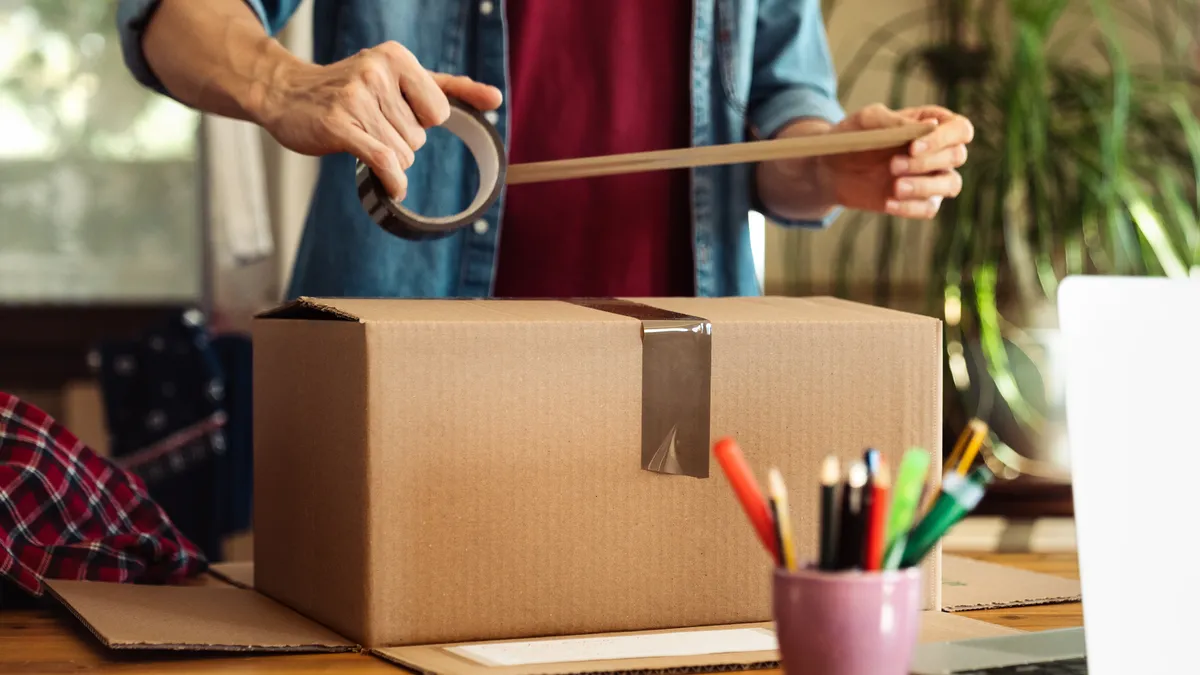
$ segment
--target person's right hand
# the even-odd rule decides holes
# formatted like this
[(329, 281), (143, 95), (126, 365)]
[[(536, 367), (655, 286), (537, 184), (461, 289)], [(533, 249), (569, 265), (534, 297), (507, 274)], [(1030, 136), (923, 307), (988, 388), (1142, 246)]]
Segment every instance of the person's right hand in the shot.
[(399, 201), (406, 195), (407, 181), (404, 171), (414, 163), (415, 153), (426, 142), (426, 128), (442, 124), (449, 115), (448, 95), (481, 110), (497, 109), (503, 100), (500, 90), (465, 77), (427, 71), (409, 50), (395, 42), (388, 42), (327, 66), (300, 62), (277, 70), (264, 89), (256, 120), (282, 145), (301, 154), (314, 155), (347, 152), (359, 158), (375, 172), (390, 195)]

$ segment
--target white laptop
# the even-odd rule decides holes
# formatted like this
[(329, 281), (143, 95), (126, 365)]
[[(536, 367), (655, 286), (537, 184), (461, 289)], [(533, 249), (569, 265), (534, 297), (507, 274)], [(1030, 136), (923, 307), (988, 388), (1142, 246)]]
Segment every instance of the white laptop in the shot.
[(1086, 631), (1073, 629), (919, 646), (913, 665), (915, 674), (969, 673), (983, 675), (1079, 673), (1110, 675), (1200, 672), (1200, 662), (1192, 640), (1198, 640), (1196, 612), (1200, 604), (1200, 412), (1200, 279), (1182, 280), (1090, 276), (1069, 278), (1059, 287), (1058, 308), (1065, 366), (1067, 427), (1073, 476), (1074, 505)]

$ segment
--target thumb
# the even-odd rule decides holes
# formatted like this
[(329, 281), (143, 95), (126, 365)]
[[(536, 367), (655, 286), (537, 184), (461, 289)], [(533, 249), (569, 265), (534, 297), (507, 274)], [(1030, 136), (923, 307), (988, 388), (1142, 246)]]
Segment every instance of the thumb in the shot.
[(431, 73), (432, 78), (447, 96), (454, 97), (479, 110), (494, 110), (501, 105), (503, 98), (502, 93), (495, 87), (477, 82), (466, 76), (459, 76), (440, 73)]

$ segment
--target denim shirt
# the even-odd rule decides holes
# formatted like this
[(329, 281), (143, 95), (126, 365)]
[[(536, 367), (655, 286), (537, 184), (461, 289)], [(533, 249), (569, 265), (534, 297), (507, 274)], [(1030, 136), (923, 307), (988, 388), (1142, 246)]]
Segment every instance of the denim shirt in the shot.
[[(796, 118), (842, 119), (819, 0), (695, 0), (690, 72), (691, 106), (691, 144), (702, 146), (769, 137)], [(386, 233), (370, 220), (360, 203), (355, 189), (354, 158), (343, 153), (323, 157), (287, 296), (418, 297), (483, 297), (492, 294), (504, 201), (502, 196), (483, 218), (446, 239), (413, 243)], [(407, 47), (427, 69), (466, 75), (507, 92), (507, 34), (502, 0), (314, 0), (314, 62), (326, 65), (391, 39)], [(695, 293), (700, 296), (759, 295), (750, 241), (749, 212), (757, 209), (778, 225), (821, 227), (829, 222), (790, 221), (763, 208), (756, 193), (753, 165), (691, 168)], [(406, 207), (431, 216), (461, 212), (478, 189), (473, 158), (463, 144), (446, 133), (431, 133), (408, 175)], [(139, 48), (142, 31), (158, 0), (119, 0), (118, 20), (126, 62), (137, 80), (165, 94)], [(281, 29), (301, 0), (246, 0), (272, 35)], [(507, 104), (491, 117), (503, 138), (507, 138)]]

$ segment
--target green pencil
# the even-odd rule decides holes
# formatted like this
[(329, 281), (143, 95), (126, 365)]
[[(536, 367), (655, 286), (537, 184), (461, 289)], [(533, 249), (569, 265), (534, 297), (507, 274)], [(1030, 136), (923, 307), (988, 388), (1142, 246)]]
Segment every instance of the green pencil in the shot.
[(930, 511), (910, 532), (899, 566), (905, 568), (918, 564), (937, 544), (950, 528), (956, 524), (977, 505), (984, 495), (987, 485), (995, 478), (985, 466), (981, 465), (965, 477), (953, 472), (946, 475), (943, 480), (943, 489)]
[(930, 462), (929, 455), (920, 449), (912, 448), (905, 453), (898, 468), (897, 477), (893, 490), (892, 502), (886, 537), (884, 569), (897, 569), (905, 546), (906, 535), (914, 520), (921, 498), (922, 489), (925, 483)]

